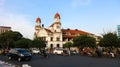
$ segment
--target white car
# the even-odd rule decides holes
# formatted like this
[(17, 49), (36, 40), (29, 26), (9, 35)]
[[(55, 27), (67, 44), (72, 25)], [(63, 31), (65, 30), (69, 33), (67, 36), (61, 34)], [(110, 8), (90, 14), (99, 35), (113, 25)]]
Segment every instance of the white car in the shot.
[(40, 50), (36, 48), (32, 48), (31, 51), (32, 54), (39, 54), (40, 52)]
[(53, 52), (53, 54), (63, 54), (63, 49), (61, 48), (56, 48)]

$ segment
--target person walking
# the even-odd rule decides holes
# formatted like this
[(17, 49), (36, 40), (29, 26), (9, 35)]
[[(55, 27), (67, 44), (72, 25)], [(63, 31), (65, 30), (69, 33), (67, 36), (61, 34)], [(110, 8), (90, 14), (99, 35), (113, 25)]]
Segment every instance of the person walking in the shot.
[(46, 59), (48, 56), (45, 50), (42, 50), (42, 54)]

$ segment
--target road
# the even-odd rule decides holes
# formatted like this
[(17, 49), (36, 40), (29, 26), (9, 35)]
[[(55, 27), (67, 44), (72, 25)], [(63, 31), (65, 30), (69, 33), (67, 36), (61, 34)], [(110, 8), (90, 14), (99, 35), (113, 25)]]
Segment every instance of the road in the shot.
[(74, 56), (65, 56), (55, 55), (51, 55), (47, 58), (45, 58), (39, 55), (34, 55), (32, 56), (32, 60), (30, 61), (23, 61), (19, 62), (15, 60), (8, 60), (7, 56), (0, 55), (0, 60), (5, 61), (9, 63), (19, 65), (21, 67), (22, 67), (22, 64), (27, 64), (31, 66), (32, 67), (120, 67), (120, 58), (114, 58), (116, 59), (110, 58), (105, 58), (91, 57), (82, 56), (78, 55)]

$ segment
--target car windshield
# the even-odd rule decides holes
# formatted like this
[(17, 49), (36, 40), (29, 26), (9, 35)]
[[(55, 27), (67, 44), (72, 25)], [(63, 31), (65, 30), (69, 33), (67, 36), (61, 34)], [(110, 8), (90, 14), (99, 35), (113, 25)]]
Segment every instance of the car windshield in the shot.
[(16, 50), (20, 53), (26, 53), (28, 51), (24, 50)]

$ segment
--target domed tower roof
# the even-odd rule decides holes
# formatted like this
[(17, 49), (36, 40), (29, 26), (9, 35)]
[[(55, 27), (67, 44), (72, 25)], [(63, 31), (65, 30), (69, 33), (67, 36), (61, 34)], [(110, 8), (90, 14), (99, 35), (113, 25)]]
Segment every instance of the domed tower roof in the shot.
[(38, 16), (38, 18), (36, 18), (36, 22), (41, 22), (41, 20)]
[(55, 18), (59, 17), (60, 20), (60, 14), (58, 13), (56, 13), (54, 17)]

